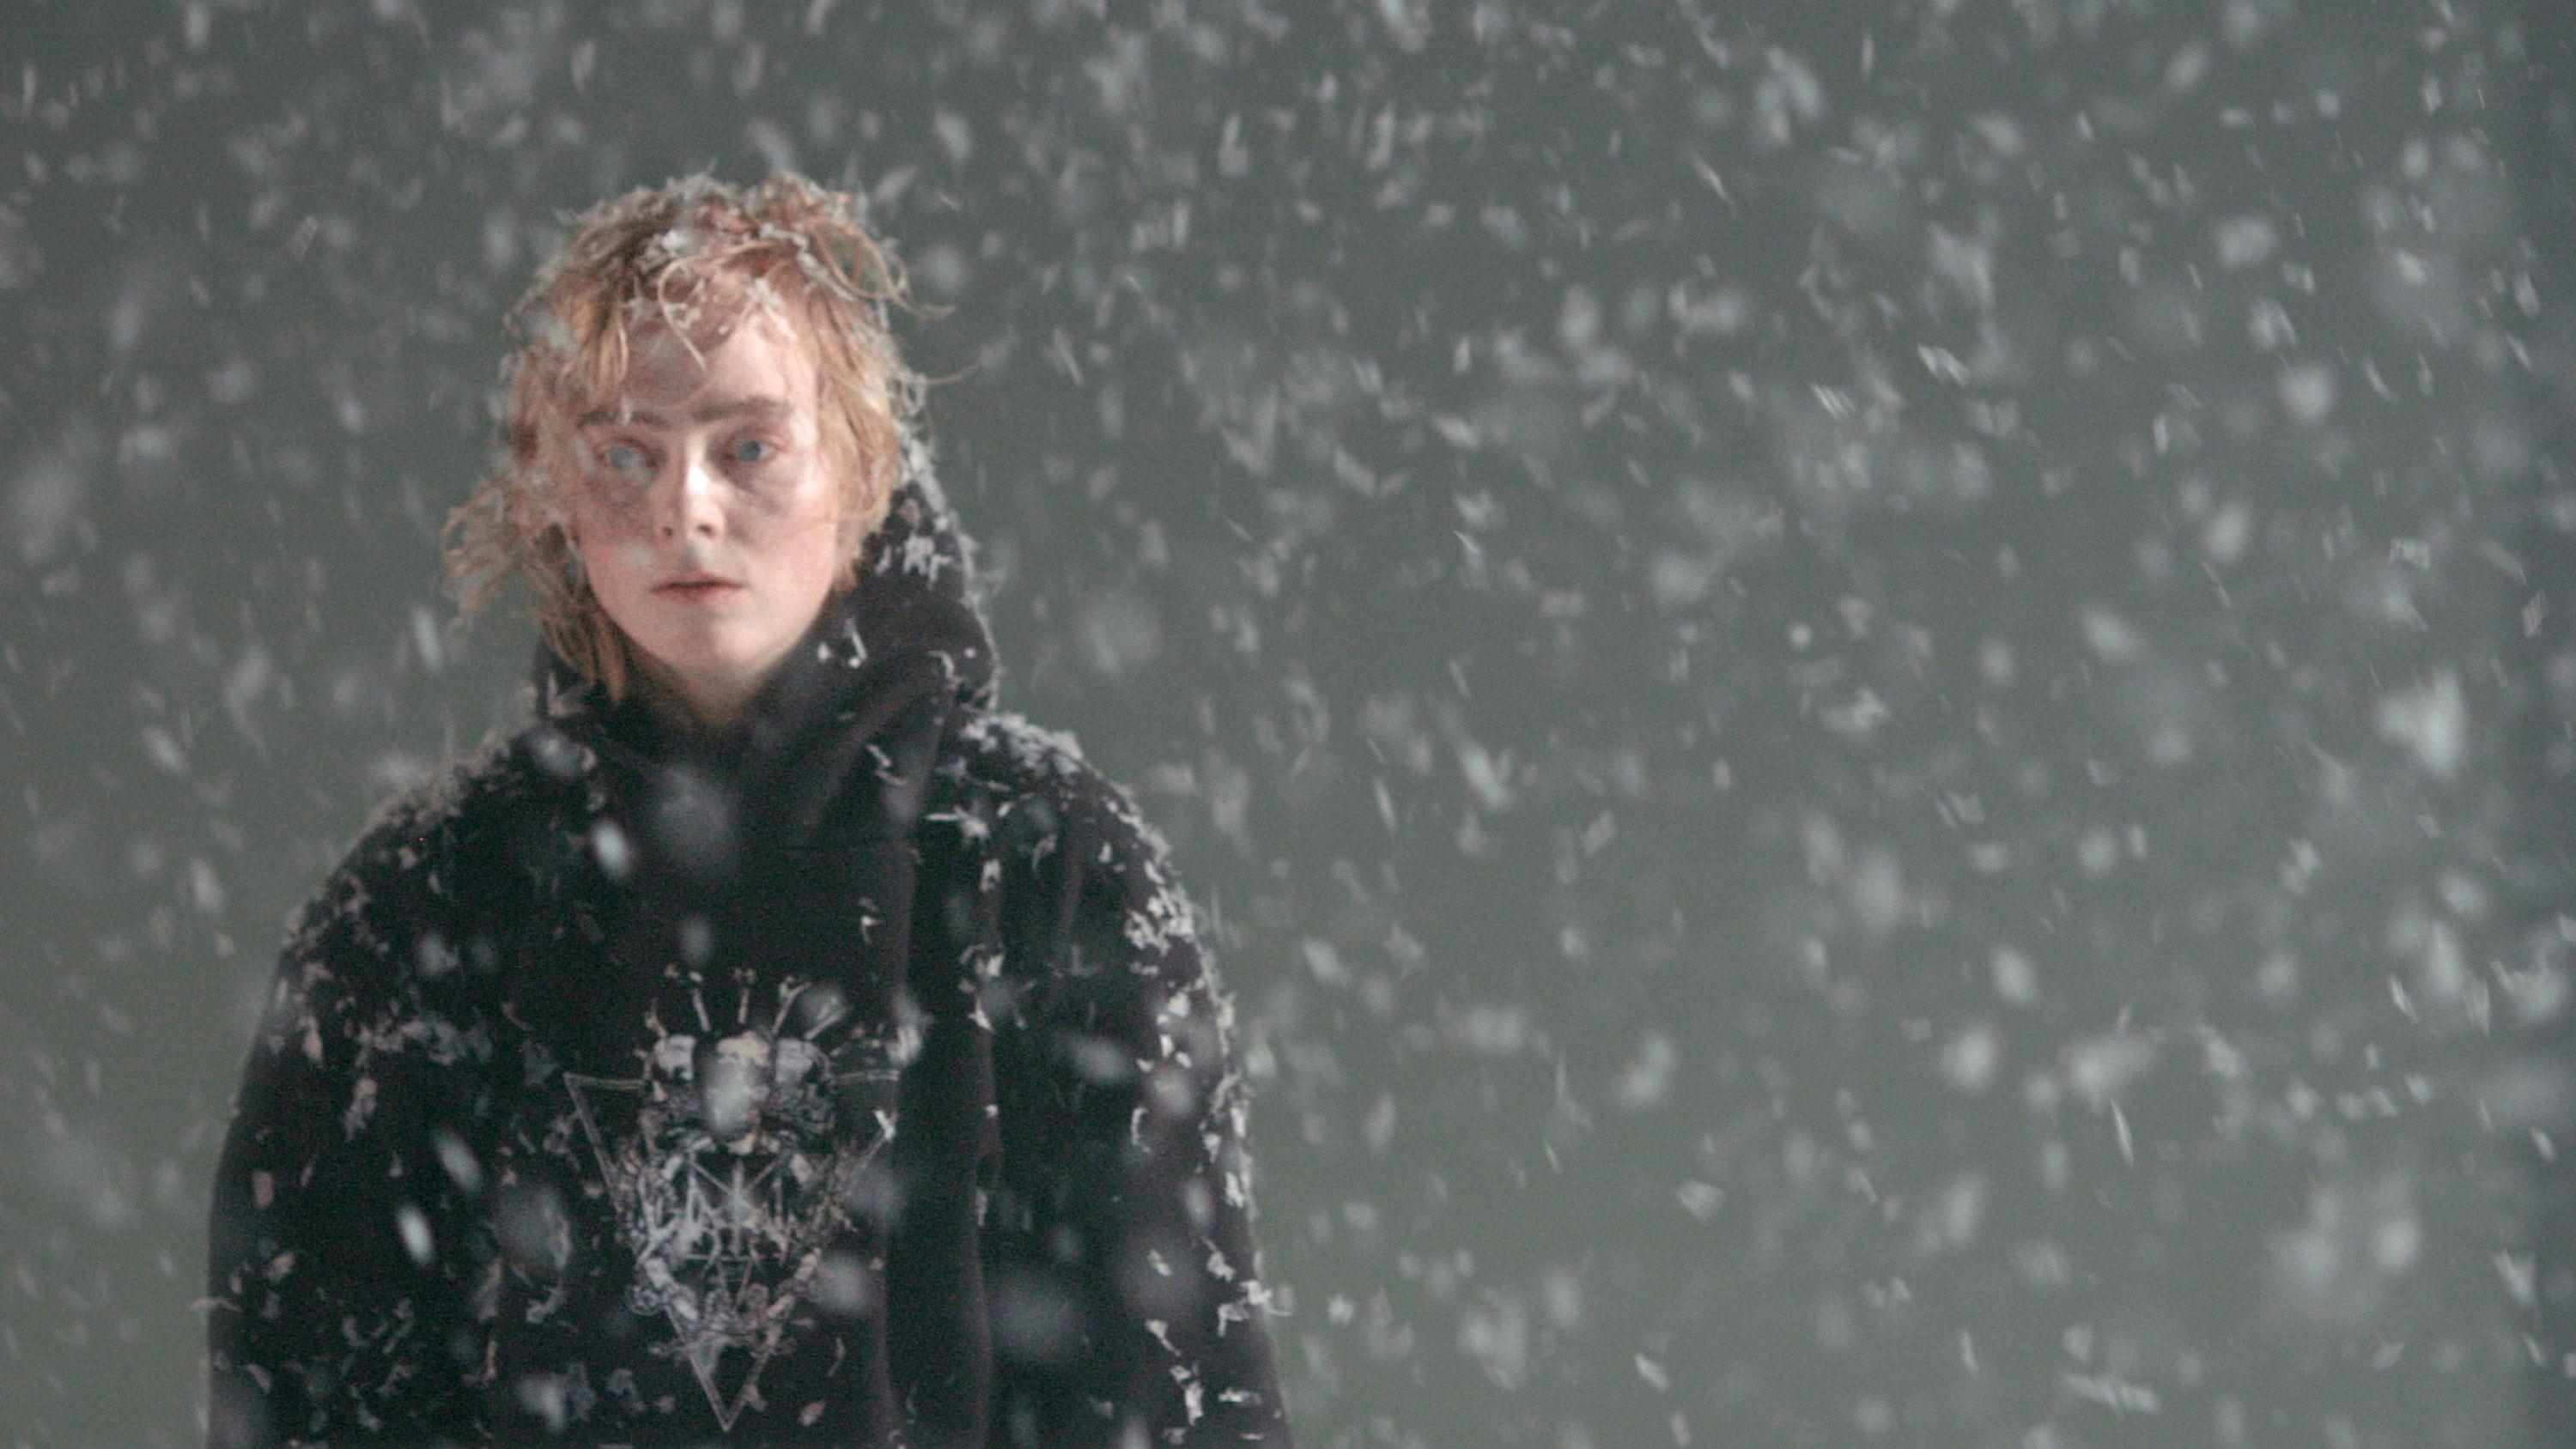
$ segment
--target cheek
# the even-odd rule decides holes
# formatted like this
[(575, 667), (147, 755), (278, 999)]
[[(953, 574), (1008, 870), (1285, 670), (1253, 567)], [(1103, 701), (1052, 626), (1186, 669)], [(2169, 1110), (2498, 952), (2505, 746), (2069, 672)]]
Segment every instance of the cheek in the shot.
[(585, 478), (567, 490), (564, 513), (571, 527), (597, 538), (643, 531), (648, 523), (646, 507), (640, 495), (630, 492), (624, 497), (611, 496), (596, 482)]
[(764, 510), (744, 519), (745, 542), (795, 569), (800, 577), (817, 567), (829, 570), (836, 567), (841, 531), (842, 506), (837, 482), (818, 479), (803, 486), (774, 509)]
[(841, 532), (837, 510), (820, 510), (800, 528), (794, 547), (799, 593), (818, 601), (830, 591), (840, 574)]
[(627, 582), (652, 564), (650, 544), (632, 520), (616, 510), (603, 507), (594, 502), (577, 502), (567, 511), (566, 532), (581, 556), (584, 572), (589, 577), (594, 592), (604, 596), (624, 592)]

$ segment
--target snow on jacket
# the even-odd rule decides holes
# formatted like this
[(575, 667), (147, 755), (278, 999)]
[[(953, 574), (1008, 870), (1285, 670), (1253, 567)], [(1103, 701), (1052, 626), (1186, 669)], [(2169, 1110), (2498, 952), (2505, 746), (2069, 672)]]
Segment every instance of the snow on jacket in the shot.
[(992, 710), (992, 643), (970, 597), (965, 549), (925, 467), (913, 467), (857, 586), (829, 606), (728, 749), (696, 748), (545, 660), (530, 727), (385, 811), (295, 925), (253, 1046), (214, 1186), (210, 1263), (210, 1445), (477, 1443), (963, 1445), (1289, 1444), (1250, 1241), (1242, 1089), (1228, 1059), (1228, 1007), (1210, 980), (1158, 838), (1067, 741)]

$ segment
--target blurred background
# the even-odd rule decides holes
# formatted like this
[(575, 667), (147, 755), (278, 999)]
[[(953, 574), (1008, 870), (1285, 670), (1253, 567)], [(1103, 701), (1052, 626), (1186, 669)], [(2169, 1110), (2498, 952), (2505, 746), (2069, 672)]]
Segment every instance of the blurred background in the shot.
[(2576, 496), (2563, 424), (2576, 395), (2576, 13), (2506, 0), (1595, 0), (637, 0), (637, 4), (14, 0), (0, 63), (0, 1445), (179, 1445), (197, 1436), (204, 1188), (283, 924), (385, 797), (520, 716), (531, 632), (515, 608), (458, 629), (435, 560), (439, 526), (489, 462), (502, 314), (578, 209), (642, 182), (793, 168), (865, 194), (924, 305), (904, 326), (950, 493), (979, 540), (1010, 706), (1075, 734), (1169, 836), (1237, 1001), (1282, 1362), (1306, 1445), (2531, 1445), (2563, 1441), (2576, 1264), (2570, 965), (2576, 965)]

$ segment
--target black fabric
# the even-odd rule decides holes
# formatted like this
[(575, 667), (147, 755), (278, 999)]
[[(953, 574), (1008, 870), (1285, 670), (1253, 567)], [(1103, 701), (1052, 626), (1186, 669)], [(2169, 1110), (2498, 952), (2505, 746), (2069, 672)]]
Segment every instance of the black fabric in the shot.
[(537, 718), (517, 736), (386, 811), (296, 924), (248, 1062), (214, 1188), (210, 1260), (210, 1445), (491, 1443), (1069, 1445), (1289, 1443), (1253, 1260), (1240, 1083), (1228, 1060), (1227, 1021), (1158, 840), (1067, 742), (993, 710), (993, 658), (954, 523), (918, 460), (856, 586), (830, 605), (727, 742), (692, 740), (541, 660)]

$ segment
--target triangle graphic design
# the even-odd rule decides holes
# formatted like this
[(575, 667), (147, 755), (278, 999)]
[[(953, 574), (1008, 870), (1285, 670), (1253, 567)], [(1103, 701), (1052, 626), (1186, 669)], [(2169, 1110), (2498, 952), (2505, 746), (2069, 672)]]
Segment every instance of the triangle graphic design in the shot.
[(720, 1345), (701, 1343), (686, 1346), (685, 1354), (708, 1400), (721, 1432), (730, 1432), (744, 1410), (760, 1402), (757, 1386), (759, 1375), (774, 1350), (774, 1343), (761, 1348), (744, 1371), (738, 1391), (728, 1398), (723, 1392), (720, 1383), (721, 1362), (726, 1350)]
[[(588, 1076), (566, 1071), (563, 1076), (579, 1123), (591, 1147), (595, 1162), (614, 1196), (618, 1190), (618, 1174), (611, 1165), (612, 1151), (600, 1124), (600, 1113), (609, 1103), (602, 1100), (595, 1109), (592, 1099), (594, 1092), (609, 1097), (640, 1098), (646, 1085), (642, 1079), (621, 1080)], [(622, 1140), (631, 1134), (633, 1106), (626, 1109), (630, 1117), (617, 1125), (627, 1128), (616, 1135)]]
[[(848, 1205), (862, 1170), (876, 1157), (893, 1125), (883, 1112), (867, 1123), (824, 1123), (822, 1131), (765, 1152), (744, 1153), (713, 1140), (681, 1090), (653, 1077), (612, 1079), (566, 1072), (563, 1078), (637, 1271), (627, 1295), (630, 1307), (665, 1318), (673, 1340), (659, 1351), (684, 1359), (702, 1388), (720, 1430), (728, 1433), (746, 1410), (762, 1404), (758, 1381), (806, 1300), (833, 1236), (849, 1225)], [(832, 1073), (834, 1086), (885, 1085), (890, 1071)]]

